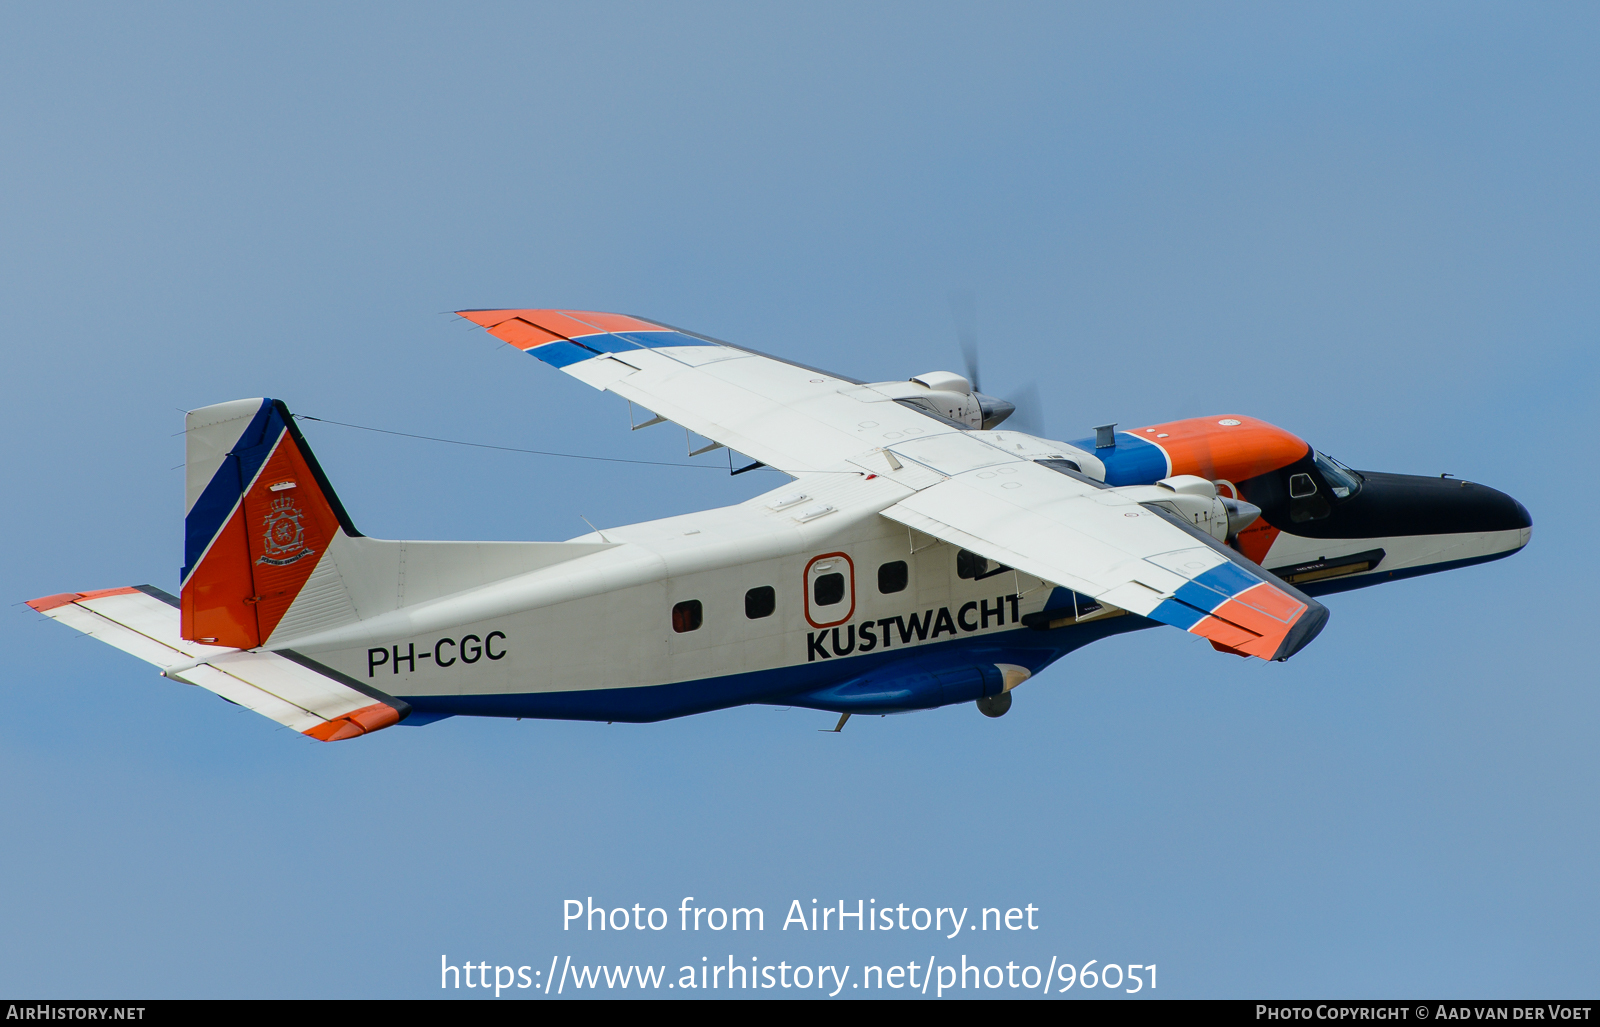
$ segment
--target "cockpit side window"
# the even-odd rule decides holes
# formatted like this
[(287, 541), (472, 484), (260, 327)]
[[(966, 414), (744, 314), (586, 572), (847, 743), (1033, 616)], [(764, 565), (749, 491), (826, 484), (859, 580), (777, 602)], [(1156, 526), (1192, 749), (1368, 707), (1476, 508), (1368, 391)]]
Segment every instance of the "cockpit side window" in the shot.
[(1322, 475), (1334, 497), (1341, 500), (1349, 498), (1360, 491), (1362, 480), (1360, 474), (1352, 470), (1336, 460), (1320, 452), (1314, 452), (1313, 459), (1318, 470)]
[(1289, 488), (1290, 498), (1289, 511), (1291, 521), (1297, 523), (1324, 518), (1332, 512), (1329, 501), (1312, 476), (1306, 473), (1293, 473), (1289, 479)]

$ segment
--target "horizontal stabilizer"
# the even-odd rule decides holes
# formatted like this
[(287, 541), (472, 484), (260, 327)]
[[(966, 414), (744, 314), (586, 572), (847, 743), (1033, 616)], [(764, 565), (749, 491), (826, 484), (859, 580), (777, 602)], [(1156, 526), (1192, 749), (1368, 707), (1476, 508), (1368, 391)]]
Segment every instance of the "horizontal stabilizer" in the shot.
[(43, 597), (28, 602), (34, 610), (160, 667), (163, 675), (179, 682), (197, 685), (303, 734), (325, 741), (353, 738), (397, 723), (411, 713), (410, 705), (292, 651), (252, 652), (194, 642), (181, 638), (178, 599), (149, 585)]

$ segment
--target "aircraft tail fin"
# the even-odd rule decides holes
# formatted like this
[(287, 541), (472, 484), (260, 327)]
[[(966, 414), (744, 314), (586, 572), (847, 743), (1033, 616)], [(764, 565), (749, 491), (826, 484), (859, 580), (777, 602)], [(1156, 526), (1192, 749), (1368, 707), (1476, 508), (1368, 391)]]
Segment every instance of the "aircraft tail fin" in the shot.
[(185, 557), (181, 593), (181, 637), (186, 640), (239, 649), (257, 648), (270, 636), (338, 535), (359, 537), (284, 403), (259, 397), (192, 410), (186, 417), (186, 492)]
[(181, 591), (181, 637), (191, 642), (241, 649), (296, 645), (363, 620), (614, 547), (611, 543), (559, 542), (424, 542), (368, 539), (356, 530), (285, 404), (273, 399), (247, 399), (201, 408), (187, 414), (185, 558)]

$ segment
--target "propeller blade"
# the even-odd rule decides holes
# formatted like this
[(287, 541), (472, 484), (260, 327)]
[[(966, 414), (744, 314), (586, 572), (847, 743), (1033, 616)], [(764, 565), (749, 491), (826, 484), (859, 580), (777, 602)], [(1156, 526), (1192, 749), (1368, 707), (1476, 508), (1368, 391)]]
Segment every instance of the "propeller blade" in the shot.
[(1034, 436), (1047, 437), (1044, 423), (1043, 406), (1036, 383), (1030, 382), (1005, 397), (1015, 407), (1015, 411), (1006, 421), (1006, 427), (1015, 429)]
[(956, 330), (958, 344), (964, 360), (966, 377), (974, 392), (980, 392), (978, 348), (974, 302), (971, 293), (959, 293), (951, 292), (950, 297), (951, 314)]

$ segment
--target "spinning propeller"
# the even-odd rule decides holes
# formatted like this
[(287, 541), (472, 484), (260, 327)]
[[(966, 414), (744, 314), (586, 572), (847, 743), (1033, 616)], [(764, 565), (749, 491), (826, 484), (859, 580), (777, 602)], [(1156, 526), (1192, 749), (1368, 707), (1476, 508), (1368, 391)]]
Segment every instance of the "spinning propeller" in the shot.
[(1014, 428), (1028, 434), (1042, 437), (1044, 433), (1042, 406), (1037, 384), (1031, 381), (1012, 391), (1004, 399), (982, 393), (979, 374), (979, 352), (974, 305), (970, 294), (952, 294), (950, 301), (959, 346), (963, 357), (966, 376), (979, 401), (985, 428), (992, 428), (1004, 421)]

